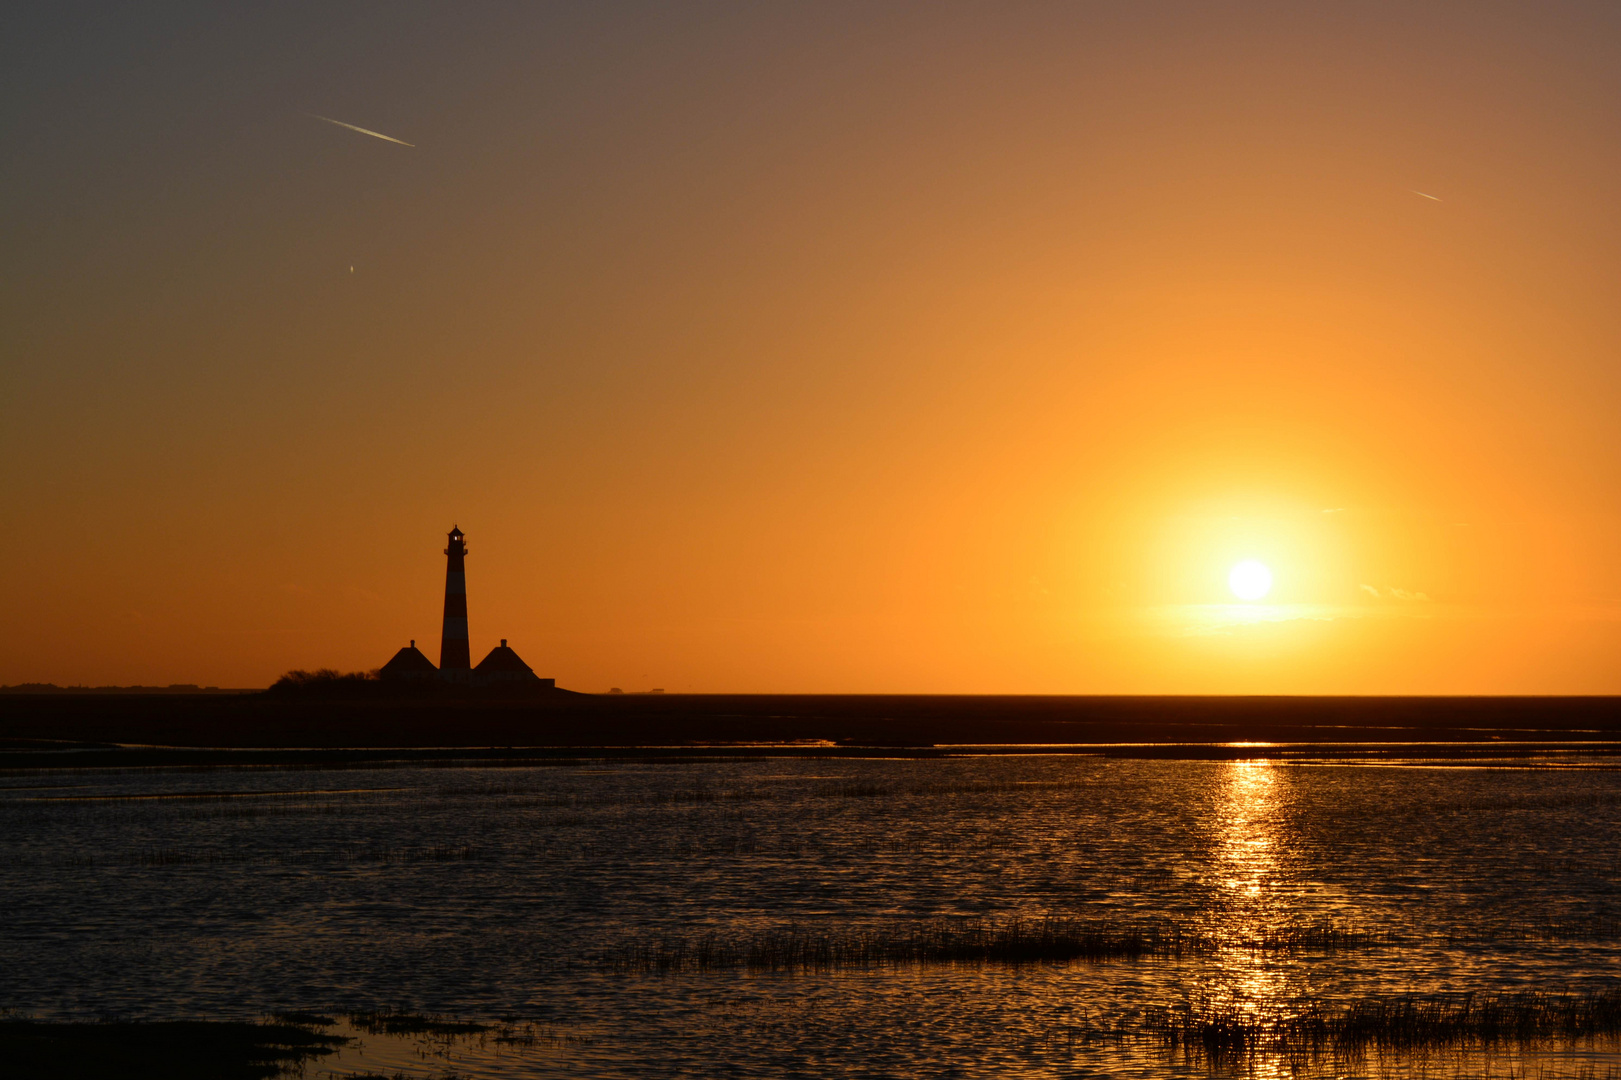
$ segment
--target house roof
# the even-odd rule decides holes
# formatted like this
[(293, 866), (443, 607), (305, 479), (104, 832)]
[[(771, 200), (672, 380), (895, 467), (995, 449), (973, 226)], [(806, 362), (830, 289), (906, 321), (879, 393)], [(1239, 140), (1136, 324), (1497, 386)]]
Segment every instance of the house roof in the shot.
[(383, 677), (428, 673), (438, 671), (435, 666), (414, 644), (400, 649), (391, 660), (380, 669), (379, 674)]
[(475, 672), (486, 674), (509, 672), (534, 674), (532, 669), (524, 663), (515, 651), (508, 647), (503, 639), (502, 644), (493, 649), (475, 668)]

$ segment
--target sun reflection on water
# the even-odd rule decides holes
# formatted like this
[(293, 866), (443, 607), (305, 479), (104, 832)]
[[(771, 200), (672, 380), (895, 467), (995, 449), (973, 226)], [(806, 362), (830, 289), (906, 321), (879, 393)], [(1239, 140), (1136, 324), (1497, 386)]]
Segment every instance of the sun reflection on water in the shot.
[[(1192, 1005), (1210, 1014), (1259, 1021), (1282, 1020), (1296, 1010), (1301, 988), (1294, 985), (1296, 978), (1277, 955), (1254, 947), (1256, 942), (1286, 930), (1293, 920), (1285, 882), (1284, 855), (1288, 843), (1279, 773), (1269, 760), (1233, 761), (1222, 768), (1213, 809), (1208, 932), (1217, 945), (1208, 974), (1196, 992)], [(1246, 1067), (1246, 1075), (1264, 1077), (1292, 1075), (1288, 1061), (1254, 1059)]]
[(1271, 763), (1263, 759), (1256, 761), (1238, 761), (1230, 764), (1224, 784), (1218, 810), (1219, 829), (1217, 854), (1220, 877), (1227, 891), (1224, 900), (1253, 906), (1275, 885), (1278, 871), (1274, 823), (1276, 778)]

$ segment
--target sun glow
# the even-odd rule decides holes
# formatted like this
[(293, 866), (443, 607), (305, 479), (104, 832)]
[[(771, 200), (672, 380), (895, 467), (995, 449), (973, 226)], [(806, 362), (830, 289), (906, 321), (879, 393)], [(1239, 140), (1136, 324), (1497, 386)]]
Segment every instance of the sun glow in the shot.
[(1274, 577), (1268, 567), (1256, 560), (1245, 560), (1233, 566), (1228, 577), (1229, 587), (1235, 596), (1244, 601), (1255, 601), (1263, 598), (1271, 591)]

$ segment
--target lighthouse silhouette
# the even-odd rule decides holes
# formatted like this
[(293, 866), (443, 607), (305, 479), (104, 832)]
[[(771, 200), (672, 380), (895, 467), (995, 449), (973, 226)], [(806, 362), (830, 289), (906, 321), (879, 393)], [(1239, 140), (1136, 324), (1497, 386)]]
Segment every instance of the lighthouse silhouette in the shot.
[(378, 678), (396, 688), (418, 692), (425, 686), (443, 680), (485, 695), (555, 691), (555, 680), (539, 678), (504, 639), (474, 669), (470, 661), (465, 564), (466, 551), (465, 536), (457, 526), (448, 535), (445, 592), (440, 661), (438, 669), (417, 648), (414, 640), (379, 669)]
[(459, 528), (454, 526), (448, 535), (446, 578), (440, 668), (443, 677), (451, 681), (466, 681), (471, 670), (466, 596), (465, 559), (467, 552), (464, 535)]

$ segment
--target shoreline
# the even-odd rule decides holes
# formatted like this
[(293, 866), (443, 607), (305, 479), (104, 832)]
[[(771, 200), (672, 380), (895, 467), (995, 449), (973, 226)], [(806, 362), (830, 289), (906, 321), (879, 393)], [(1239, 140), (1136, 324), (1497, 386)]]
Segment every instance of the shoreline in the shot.
[(567, 767), (602, 761), (693, 764), (765, 759), (930, 760), (971, 757), (1087, 757), (1118, 760), (1213, 762), (1266, 760), (1277, 766), (1350, 765), (1621, 771), (1621, 742), (1360, 743), (967, 745), (902, 747), (854, 745), (812, 746), (761, 743), (664, 746), (604, 745), (532, 746), (258, 748), (254, 747), (173, 747), (142, 745), (67, 746), (48, 749), (0, 749), (0, 776), (46, 771), (87, 772), (153, 769), (328, 769), (530, 767)]

